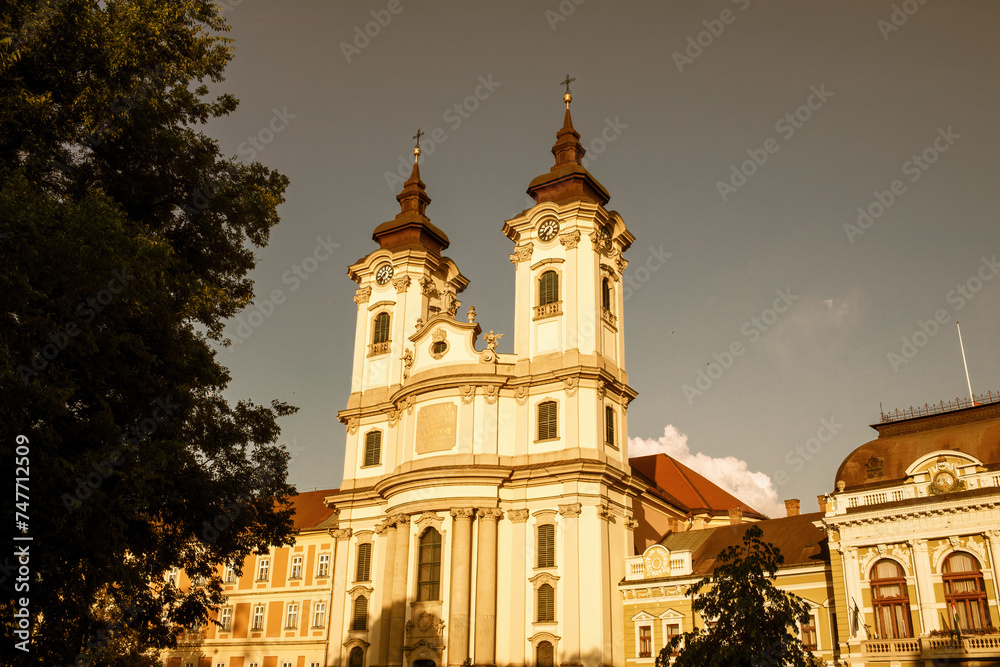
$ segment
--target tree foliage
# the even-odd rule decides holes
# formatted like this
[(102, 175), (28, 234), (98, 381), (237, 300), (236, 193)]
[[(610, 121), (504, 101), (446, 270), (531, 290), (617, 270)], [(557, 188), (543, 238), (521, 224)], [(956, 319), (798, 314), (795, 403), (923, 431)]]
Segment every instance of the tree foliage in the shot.
[[(267, 244), (288, 179), (258, 163), (244, 164), (225, 157), (199, 126), (233, 111), (238, 103), (230, 94), (210, 98), (207, 83), (219, 82), (232, 53), (218, 5), (208, 0), (27, 0), (0, 2), (0, 418), (5, 475), (0, 506), (9, 534), (17, 510), (28, 516), (24, 535), (31, 537), (28, 588), (17, 590), (17, 562), (9, 548), (0, 557), (3, 664), (143, 664), (156, 648), (173, 644), (180, 626), (194, 624), (223, 599), (216, 566), (290, 540), (291, 528), (286, 450), (278, 444), (278, 418), (295, 410), (279, 401), (264, 406), (222, 397), (231, 376), (214, 355), (226, 321), (253, 299), (253, 249)], [(26, 599), (31, 618), (30, 654), (12, 648), (20, 641), (13, 615)], [(173, 566), (205, 578), (204, 586), (185, 591), (166, 584), (164, 573)], [(28, 451), (21, 498), (16, 498), (13, 465), (19, 435)]]
[[(656, 660), (657, 667), (754, 667), (792, 665), (796, 667), (814, 667), (822, 664), (802, 643), (797, 634), (798, 623), (806, 623), (809, 618), (809, 605), (796, 595), (778, 589), (774, 583), (777, 569), (785, 561), (778, 548), (762, 539), (763, 531), (757, 526), (750, 526), (744, 533), (742, 545), (728, 547), (718, 554), (714, 572), (691, 587), (689, 593), (693, 598), (692, 608), (704, 618), (716, 619), (715, 625), (707, 629), (699, 628), (675, 637), (660, 652)], [(669, 662), (676, 653), (674, 663)]]

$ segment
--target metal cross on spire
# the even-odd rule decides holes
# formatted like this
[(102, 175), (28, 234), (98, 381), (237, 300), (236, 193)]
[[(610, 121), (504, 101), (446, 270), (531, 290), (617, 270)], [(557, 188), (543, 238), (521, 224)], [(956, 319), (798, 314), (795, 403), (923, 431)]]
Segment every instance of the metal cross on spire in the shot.
[(571, 77), (567, 73), (566, 79), (562, 81), (560, 85), (566, 85), (566, 91), (563, 97), (565, 103), (568, 111), (570, 103), (572, 100), (572, 96), (570, 90), (570, 83), (574, 82), (576, 77)]
[(416, 141), (413, 151), (415, 158), (415, 162), (416, 162), (421, 152), (420, 147), (420, 137), (424, 135), (421, 129), (418, 128), (417, 132), (412, 138)]

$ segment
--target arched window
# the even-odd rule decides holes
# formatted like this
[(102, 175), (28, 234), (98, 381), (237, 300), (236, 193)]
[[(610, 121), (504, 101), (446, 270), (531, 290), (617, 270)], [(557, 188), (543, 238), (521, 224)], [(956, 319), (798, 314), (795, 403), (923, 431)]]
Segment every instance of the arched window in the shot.
[(537, 645), (536, 652), (536, 667), (554, 667), (554, 650), (552, 644), (547, 641), (542, 641)]
[(555, 567), (555, 526), (552, 524), (543, 524), (538, 526), (537, 531), (537, 567), (542, 568), (546, 568)]
[(555, 622), (555, 609), (554, 590), (552, 586), (546, 583), (538, 587), (537, 594), (537, 622)]
[(367, 630), (368, 599), (363, 595), (359, 595), (354, 601), (353, 615), (351, 629), (355, 631)]
[(390, 330), (390, 316), (387, 312), (382, 312), (375, 317), (373, 331), (373, 343), (375, 344), (387, 342), (389, 340)]
[(419, 545), (418, 592), (418, 601), (439, 600), (441, 552), (441, 534), (432, 528), (428, 528), (420, 538)]
[(349, 667), (364, 667), (364, 653), (362, 648), (358, 647), (355, 647), (351, 649), (349, 656)]
[(610, 406), (605, 406), (605, 442), (611, 445), (615, 445), (615, 414), (614, 409)]
[(983, 576), (976, 558), (966, 552), (955, 552), (947, 558), (943, 566), (943, 580), (949, 617), (957, 614), (960, 630), (984, 629), (990, 625), (990, 620)]
[(365, 443), (364, 466), (372, 466), (380, 464), (381, 454), (381, 432), (377, 430), (373, 430), (368, 432), (365, 437)]
[(539, 283), (539, 306), (543, 306), (555, 303), (559, 301), (559, 297), (558, 274), (554, 271), (546, 271), (540, 276)]
[(887, 559), (883, 559), (876, 562), (871, 571), (870, 580), (877, 632), (880, 638), (885, 639), (912, 637), (910, 606), (904, 572), (897, 562)]
[(558, 437), (558, 404), (554, 401), (546, 401), (538, 404), (538, 417), (537, 440), (543, 440), (554, 439)]
[(372, 543), (363, 543), (358, 545), (357, 556), (356, 578), (355, 581), (361, 582), (370, 581), (370, 575), (372, 547)]
[(605, 277), (602, 281), (602, 308), (607, 311), (611, 311), (611, 288), (609, 279)]

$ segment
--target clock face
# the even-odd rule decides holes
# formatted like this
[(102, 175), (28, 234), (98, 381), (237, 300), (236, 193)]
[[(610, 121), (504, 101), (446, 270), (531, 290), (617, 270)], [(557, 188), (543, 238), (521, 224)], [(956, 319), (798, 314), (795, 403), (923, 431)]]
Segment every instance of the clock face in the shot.
[(558, 234), (559, 228), (559, 223), (555, 220), (547, 220), (541, 224), (538, 231), (538, 236), (541, 241), (546, 242), (551, 240)]
[(394, 272), (393, 267), (389, 264), (384, 264), (378, 268), (375, 274), (375, 279), (378, 285), (385, 285), (391, 280)]

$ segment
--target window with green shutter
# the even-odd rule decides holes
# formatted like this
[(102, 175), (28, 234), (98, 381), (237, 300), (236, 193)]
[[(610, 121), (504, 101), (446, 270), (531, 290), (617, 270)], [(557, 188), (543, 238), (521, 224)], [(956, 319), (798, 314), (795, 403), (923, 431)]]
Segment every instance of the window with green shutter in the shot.
[(363, 594), (355, 599), (351, 629), (356, 631), (359, 630), (367, 630), (368, 600)]
[(381, 432), (376, 430), (367, 433), (365, 439), (365, 445), (364, 466), (372, 466), (380, 464), (381, 456)]
[(538, 420), (537, 439), (541, 440), (554, 439), (558, 437), (558, 404), (554, 401), (548, 401), (538, 404)]
[(537, 622), (555, 622), (555, 615), (554, 611), (555, 607), (554, 590), (552, 586), (548, 584), (543, 584), (538, 588), (537, 595)]
[(615, 416), (614, 409), (610, 406), (605, 406), (605, 427), (606, 431), (605, 436), (605, 443), (613, 445), (615, 444), (615, 428), (614, 424)]
[(537, 568), (544, 568), (555, 567), (555, 526), (551, 524), (538, 525), (537, 534)]
[(554, 271), (547, 271), (541, 275), (539, 282), (539, 305), (544, 306), (559, 301), (558, 274)]
[(355, 581), (360, 582), (370, 581), (371, 558), (372, 552), (372, 543), (364, 543), (358, 545), (356, 576)]
[(387, 342), (389, 340), (390, 330), (390, 315), (384, 312), (377, 315), (374, 321), (373, 343), (375, 344)]

